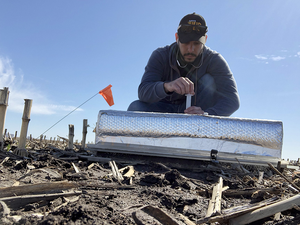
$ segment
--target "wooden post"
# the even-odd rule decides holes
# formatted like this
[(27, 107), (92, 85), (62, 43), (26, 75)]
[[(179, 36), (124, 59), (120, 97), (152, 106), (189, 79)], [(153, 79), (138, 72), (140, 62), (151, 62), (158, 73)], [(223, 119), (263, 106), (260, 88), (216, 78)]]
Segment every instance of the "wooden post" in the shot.
[(281, 161), (278, 161), (277, 166), (277, 170), (280, 171), (281, 171), (282, 167), (281, 169)]
[(3, 137), (4, 127), (6, 114), (6, 110), (8, 105), (8, 101), (9, 93), (8, 87), (4, 87), (4, 89), (0, 89), (0, 133), (0, 145), (4, 142)]
[(40, 135), (40, 142), (39, 143), (40, 147), (42, 147), (43, 139), (43, 135)]
[(30, 120), (30, 116), (32, 104), (32, 100), (30, 99), (24, 99), (25, 101), (24, 112), (23, 110), (22, 125), (20, 135), (20, 140), (18, 145), (18, 149), (25, 149), (26, 143), (26, 138), (28, 129), (28, 125)]
[(87, 129), (88, 125), (87, 123), (87, 119), (84, 119), (83, 122), (83, 135), (81, 143), (81, 148), (83, 151), (86, 145), (86, 141)]
[(69, 138), (68, 149), (73, 149), (73, 145), (74, 131), (74, 125), (70, 124), (69, 125)]
[(17, 131), (15, 131), (14, 141), (16, 142), (17, 140)]
[(12, 141), (12, 138), (9, 132), (8, 131), (7, 136), (8, 140), (11, 141)]

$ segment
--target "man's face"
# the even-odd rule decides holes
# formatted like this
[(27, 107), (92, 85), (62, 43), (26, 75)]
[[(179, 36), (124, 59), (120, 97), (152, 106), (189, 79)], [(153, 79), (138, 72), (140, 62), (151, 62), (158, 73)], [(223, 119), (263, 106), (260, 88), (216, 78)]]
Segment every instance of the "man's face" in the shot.
[(180, 51), (180, 52), (184, 59), (187, 63), (193, 63), (196, 58), (202, 51), (203, 47), (203, 45), (201, 42), (197, 41), (193, 41), (185, 43), (181, 43), (178, 39), (178, 43)]

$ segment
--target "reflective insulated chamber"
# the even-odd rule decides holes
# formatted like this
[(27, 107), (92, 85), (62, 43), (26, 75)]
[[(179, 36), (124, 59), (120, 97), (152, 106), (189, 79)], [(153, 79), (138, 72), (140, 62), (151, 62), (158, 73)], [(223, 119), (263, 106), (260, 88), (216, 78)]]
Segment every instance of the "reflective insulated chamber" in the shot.
[(157, 147), (158, 152), (166, 151), (172, 155), (172, 149), (175, 149), (176, 154), (180, 154), (185, 155), (188, 150), (188, 155), (196, 153), (195, 151), (205, 151), (209, 152), (213, 149), (219, 152), (228, 153), (276, 157), (281, 158), (283, 134), (283, 125), (281, 121), (238, 118), (181, 114), (135, 112), (108, 110), (101, 110), (98, 115), (96, 130), (95, 144), (99, 146), (104, 143), (128, 145), (137, 146), (146, 146)]

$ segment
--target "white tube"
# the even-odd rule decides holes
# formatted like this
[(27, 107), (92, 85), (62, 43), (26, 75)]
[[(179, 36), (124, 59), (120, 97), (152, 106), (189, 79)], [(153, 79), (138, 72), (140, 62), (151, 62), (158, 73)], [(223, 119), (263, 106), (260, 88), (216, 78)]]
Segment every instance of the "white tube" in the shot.
[(186, 109), (190, 107), (191, 107), (191, 96), (193, 95), (189, 94), (186, 94)]

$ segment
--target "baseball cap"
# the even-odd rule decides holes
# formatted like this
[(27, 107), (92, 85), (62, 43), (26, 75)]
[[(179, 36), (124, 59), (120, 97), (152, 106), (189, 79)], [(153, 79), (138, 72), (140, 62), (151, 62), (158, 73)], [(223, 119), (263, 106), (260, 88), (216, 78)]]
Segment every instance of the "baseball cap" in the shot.
[(206, 23), (204, 19), (201, 15), (197, 14), (195, 12), (191, 14), (188, 14), (182, 18), (179, 24), (178, 30), (179, 41), (182, 43), (186, 43), (192, 41), (199, 41), (204, 44), (206, 40), (205, 35), (207, 31), (207, 28)]

